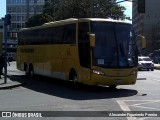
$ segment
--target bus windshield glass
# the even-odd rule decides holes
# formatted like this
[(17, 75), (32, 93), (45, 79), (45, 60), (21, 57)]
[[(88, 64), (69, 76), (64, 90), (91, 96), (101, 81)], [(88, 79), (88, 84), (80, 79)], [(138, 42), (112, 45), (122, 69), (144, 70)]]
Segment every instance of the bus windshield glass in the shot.
[(95, 34), (96, 38), (96, 41), (95, 46), (93, 49), (93, 65), (110, 68), (130, 67), (134, 67), (137, 66), (138, 63), (137, 50), (135, 38), (135, 32), (134, 34), (133, 28), (131, 24), (118, 23), (106, 22), (99, 22), (93, 21), (95, 22), (91, 22), (91, 32)]

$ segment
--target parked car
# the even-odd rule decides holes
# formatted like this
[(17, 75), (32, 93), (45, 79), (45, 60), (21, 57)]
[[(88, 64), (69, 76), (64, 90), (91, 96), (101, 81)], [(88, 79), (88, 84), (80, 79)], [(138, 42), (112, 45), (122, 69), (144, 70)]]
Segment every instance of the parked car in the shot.
[(151, 59), (147, 56), (139, 56), (138, 59), (138, 70), (147, 70), (150, 71), (148, 70), (154, 71), (154, 64)]

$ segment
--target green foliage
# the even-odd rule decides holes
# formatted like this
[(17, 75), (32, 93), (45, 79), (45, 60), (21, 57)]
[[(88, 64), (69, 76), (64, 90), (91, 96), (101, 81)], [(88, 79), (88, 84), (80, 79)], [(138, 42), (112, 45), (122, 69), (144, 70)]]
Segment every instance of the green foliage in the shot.
[(95, 0), (94, 5), (94, 17), (108, 18), (119, 19), (124, 19), (125, 17), (123, 13), (124, 13), (125, 8), (121, 6), (116, 3), (116, 0)]
[[(81, 18), (90, 17), (92, 16), (91, 7), (92, 4), (91, 3), (92, 0), (91, 0), (64, 0), (59, 3), (58, 3), (59, 8), (54, 11), (55, 13), (55, 20), (65, 19), (70, 18)], [(125, 8), (124, 7), (117, 4), (116, 1), (117, 0), (93, 0), (94, 2), (93, 5), (93, 17), (106, 18), (120, 19), (124, 19), (125, 17), (124, 12)]]
[[(34, 26), (41, 25), (46, 22), (70, 18), (87, 18), (92, 17), (91, 7), (92, 3), (91, 4), (92, 0), (45, 0), (44, 9), (42, 14), (39, 14), (34, 16), (30, 18), (26, 24), (28, 28), (29, 27)], [(93, 0), (93, 17), (98, 18), (106, 18), (121, 19), (125, 19), (124, 11), (125, 9), (124, 7), (117, 4), (116, 1), (117, 0)]]
[(57, 10), (55, 14), (56, 18), (56, 20), (71, 18), (79, 18), (90, 17), (90, 3), (89, 5), (90, 0), (63, 0), (63, 2), (61, 2), (61, 3), (58, 10)]
[(43, 10), (43, 14), (47, 14), (51, 16), (55, 19), (55, 14), (56, 12), (59, 8), (59, 0), (45, 0), (45, 3), (43, 7), (44, 9)]
[(53, 21), (53, 17), (47, 14), (37, 14), (33, 16), (29, 18), (29, 19), (26, 23), (26, 27), (30, 27), (37, 26), (41, 25), (47, 22)]

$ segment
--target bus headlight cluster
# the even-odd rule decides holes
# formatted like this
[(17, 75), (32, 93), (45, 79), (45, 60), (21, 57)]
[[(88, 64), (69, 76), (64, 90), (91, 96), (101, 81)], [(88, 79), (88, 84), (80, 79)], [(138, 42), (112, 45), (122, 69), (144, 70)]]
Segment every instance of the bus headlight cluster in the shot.
[(104, 75), (104, 72), (95, 70), (91, 71), (95, 74), (102, 75)]
[(142, 63), (138, 63), (138, 66), (142, 66)]

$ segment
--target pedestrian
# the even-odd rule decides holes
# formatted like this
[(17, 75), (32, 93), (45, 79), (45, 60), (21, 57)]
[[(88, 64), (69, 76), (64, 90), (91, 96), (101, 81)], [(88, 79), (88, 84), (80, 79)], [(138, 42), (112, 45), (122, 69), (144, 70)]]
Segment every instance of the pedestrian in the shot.
[[(4, 66), (5, 68), (5, 52), (3, 52), (0, 57), (0, 80), (1, 78), (2, 73)], [(10, 63), (8, 61), (7, 59), (7, 61), (10, 67)]]

